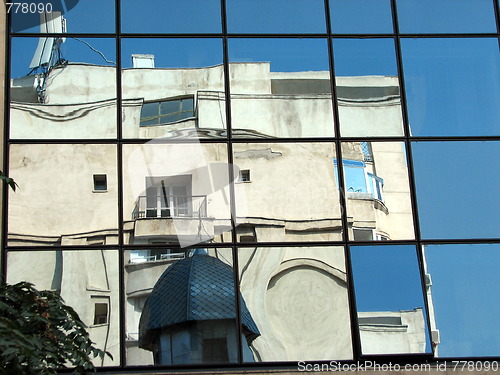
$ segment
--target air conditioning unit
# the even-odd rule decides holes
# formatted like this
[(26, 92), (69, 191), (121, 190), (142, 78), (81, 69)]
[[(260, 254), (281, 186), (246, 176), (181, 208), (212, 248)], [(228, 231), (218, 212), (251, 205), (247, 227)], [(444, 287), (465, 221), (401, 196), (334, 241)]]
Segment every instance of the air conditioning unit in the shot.
[(433, 343), (436, 344), (440, 344), (440, 331), (436, 329), (431, 331), (431, 338)]

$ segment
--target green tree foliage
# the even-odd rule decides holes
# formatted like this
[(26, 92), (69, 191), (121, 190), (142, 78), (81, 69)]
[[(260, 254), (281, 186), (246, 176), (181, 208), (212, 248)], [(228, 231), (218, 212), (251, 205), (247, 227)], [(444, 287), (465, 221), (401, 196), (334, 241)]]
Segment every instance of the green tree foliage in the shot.
[(75, 372), (82, 373), (95, 370), (91, 360), (97, 357), (112, 356), (108, 353), (94, 347), (85, 326), (74, 309), (66, 305), (58, 293), (51, 291), (39, 291), (31, 284), (24, 281), (14, 285), (0, 285), (0, 374), (57, 374), (56, 368), (74, 367)]

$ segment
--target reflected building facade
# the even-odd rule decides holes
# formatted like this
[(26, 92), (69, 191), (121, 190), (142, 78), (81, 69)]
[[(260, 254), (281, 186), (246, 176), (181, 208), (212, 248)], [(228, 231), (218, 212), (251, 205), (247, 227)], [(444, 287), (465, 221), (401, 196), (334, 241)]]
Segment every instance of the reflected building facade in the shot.
[[(301, 361), (354, 363), (364, 359), (405, 363), (499, 355), (500, 342), (494, 334), (500, 327), (483, 312), (495, 310), (498, 282), (491, 269), (497, 262), (498, 235), (493, 197), (491, 207), (473, 199), (478, 189), (465, 190), (479, 179), (497, 187), (496, 173), (480, 176), (485, 169), (499, 170), (490, 160), (498, 160), (496, 99), (499, 91), (500, 63), (497, 47), (498, 29), (476, 31), (413, 26), (392, 24), (413, 14), (409, 0), (348, 1), (316, 0), (285, 2), (265, 3), (271, 18), (257, 17), (260, 30), (245, 21), (249, 14), (260, 14), (253, 2), (203, 1), (207, 24), (181, 24), (176, 32), (168, 2), (154, 5), (171, 21), (155, 29), (154, 13), (140, 31), (130, 25), (131, 2), (116, 0), (110, 13), (122, 18), (121, 31), (79, 22), (75, 12), (54, 13), (26, 34), (13, 15), (7, 44), (10, 49), (4, 168), (21, 188), (5, 194), (3, 245), (6, 282), (28, 280), (38, 288), (55, 290), (80, 314), (97, 346), (114, 355), (95, 364), (102, 366), (177, 366), (193, 368), (260, 363), (265, 366)], [(483, 126), (463, 126), (461, 120), (474, 118), (465, 107), (484, 108)], [(487, 92), (474, 107), (461, 105), (456, 93)], [(473, 200), (482, 219), (480, 227), (463, 215)], [(475, 177), (466, 182), (453, 171), (458, 160)], [(485, 151), (484, 169), (470, 167), (479, 150)], [(469, 322), (481, 317), (486, 323), (473, 332)], [(312, 25), (305, 15), (296, 16), (299, 8), (316, 15)], [(473, 57), (476, 68), (472, 75), (463, 64)], [(462, 80), (475, 89), (448, 88)], [(147, 13), (147, 5), (133, 13), (139, 19)], [(92, 2), (80, 0), (81, 9), (92, 9)], [(20, 63), (32, 70), (26, 76), (19, 72)], [(65, 27), (74, 21), (74, 33), (65, 35)], [(477, 136), (482, 138), (456, 140), (453, 136)], [(499, 15), (490, 9), (490, 21)], [(464, 208), (457, 208), (457, 193)], [(473, 51), (470, 57), (454, 58)]]
[[(328, 246), (309, 248), (286, 247), (286, 243), (342, 241), (342, 223), (338, 166), (342, 164), (346, 190), (348, 236), (356, 241), (413, 239), (412, 216), (404, 145), (400, 142), (342, 142), (341, 164), (333, 142), (275, 142), (278, 137), (329, 136), (334, 130), (329, 72), (271, 72), (269, 62), (235, 63), (228, 65), (231, 73), (233, 136), (259, 140), (232, 144), (232, 164), (228, 164), (227, 144), (197, 140), (226, 137), (223, 65), (192, 69), (154, 68), (154, 55), (132, 55), (135, 67), (122, 70), (122, 137), (149, 141), (122, 145), (123, 223), (118, 223), (117, 147), (107, 144), (16, 144), (11, 147), (10, 174), (25, 187), (10, 197), (8, 246), (102, 246), (118, 244), (120, 224), (125, 244), (143, 246), (125, 252), (126, 342), (127, 364), (162, 364), (236, 362), (236, 311), (233, 278), (211, 279), (218, 267), (233, 268), (231, 249), (209, 249), (210, 244), (231, 243), (233, 234), (239, 244), (252, 243), (256, 246), (238, 251), (242, 314), (251, 323), (243, 324), (244, 361), (270, 361), (352, 359), (351, 329), (344, 248)], [(115, 67), (67, 63), (55, 65), (48, 74), (31, 75), (11, 80), (11, 137), (22, 139), (37, 135), (40, 139), (110, 137), (116, 129)], [(399, 86), (396, 77), (340, 77), (337, 89), (343, 131), (354, 134), (372, 127), (383, 133), (402, 132)], [(380, 353), (392, 342), (394, 353), (424, 353), (428, 344), (422, 305), (411, 311), (365, 311), (359, 313), (361, 339), (366, 353)], [(118, 264), (97, 256), (93, 251), (43, 251), (39, 261), (54, 274), (40, 275), (46, 288), (50, 279), (60, 279), (49, 287), (81, 298), (76, 308), (88, 323), (92, 319), (93, 294), (88, 299), (84, 293), (98, 277), (117, 280), (108, 272)], [(194, 280), (178, 280), (169, 276), (184, 263), (210, 257), (212, 264)], [(176, 317), (175, 298), (166, 296), (163, 287), (191, 306), (191, 299), (199, 299), (183, 319)], [(95, 339), (107, 349), (118, 344), (118, 323), (109, 316), (107, 342)], [(9, 262), (9, 280), (23, 274), (21, 264), (30, 264), (31, 253)], [(106, 311), (117, 305), (117, 290), (108, 286), (99, 289), (106, 299)], [(225, 297), (233, 303), (203, 306), (222, 288), (234, 291)], [(230, 187), (235, 190), (235, 234), (231, 231)], [(67, 283), (66, 278), (80, 282), (82, 290), (67, 292), (60, 285)], [(189, 257), (185, 247), (205, 248), (206, 254)], [(206, 295), (191, 295), (190, 286), (201, 289), (210, 284)], [(284, 243), (282, 247), (262, 248), (258, 243)], [(163, 303), (165, 310), (156, 318), (153, 306)], [(92, 265), (83, 270), (73, 253)], [(33, 88), (43, 79), (43, 94)], [(79, 272), (68, 273), (71, 266), (79, 268)], [(187, 143), (175, 143), (177, 139), (192, 140)], [(36, 179), (37, 185), (22, 182)], [(225, 316), (223, 320), (204, 315)], [(64, 180), (52, 178), (63, 173)]]

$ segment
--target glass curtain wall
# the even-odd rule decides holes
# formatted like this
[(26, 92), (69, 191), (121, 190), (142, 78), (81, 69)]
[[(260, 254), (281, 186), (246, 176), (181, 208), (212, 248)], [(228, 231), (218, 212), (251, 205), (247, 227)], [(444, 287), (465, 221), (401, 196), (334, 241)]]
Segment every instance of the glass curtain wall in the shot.
[(5, 189), (3, 211), (3, 280), (10, 283), (28, 280), (41, 289), (55, 290), (80, 314), (97, 346), (113, 354), (94, 364), (109, 368), (188, 368), (261, 365), (350, 364), (365, 360), (397, 364), (500, 358), (500, 325), (492, 312), (500, 308), (498, 265), (500, 261), (500, 163), (500, 25), (498, 0), (188, 0), (182, 1), (76, 0), (59, 2), (38, 1), (36, 9), (9, 7), (7, 36), (4, 171), (19, 185), (15, 191)]

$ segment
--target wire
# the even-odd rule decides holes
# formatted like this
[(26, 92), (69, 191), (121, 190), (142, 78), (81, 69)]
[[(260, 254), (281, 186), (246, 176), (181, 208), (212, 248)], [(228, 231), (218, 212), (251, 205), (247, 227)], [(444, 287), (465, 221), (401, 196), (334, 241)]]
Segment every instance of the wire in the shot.
[(88, 46), (91, 50), (99, 54), (107, 63), (111, 64), (116, 65), (116, 62), (109, 60), (108, 60), (102, 52), (98, 50), (93, 47), (87, 42), (81, 39), (74, 37), (71, 38), (78, 41), (79, 41), (83, 43)]

